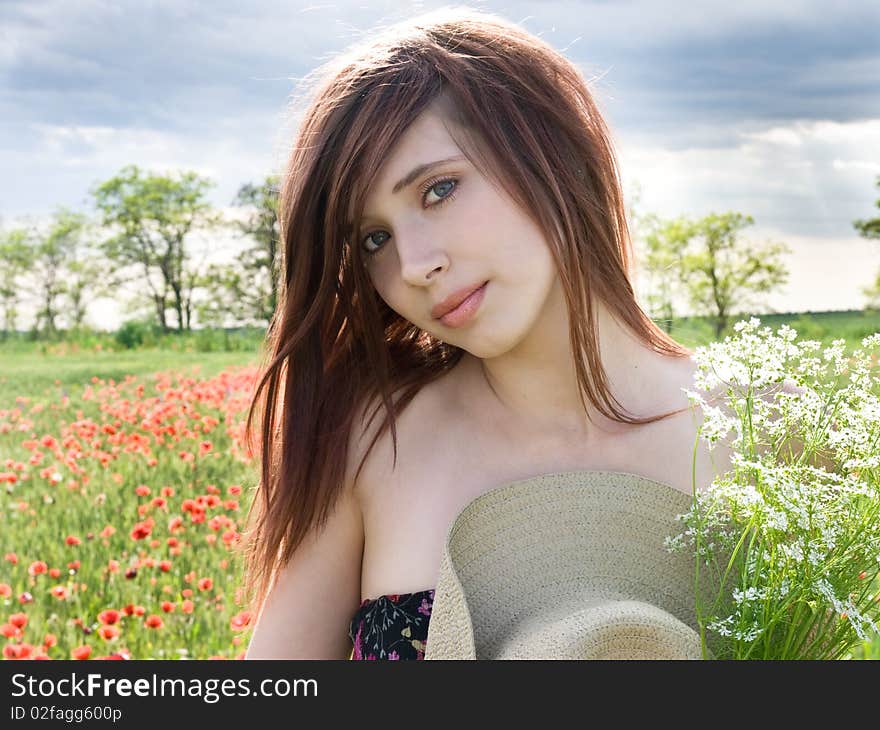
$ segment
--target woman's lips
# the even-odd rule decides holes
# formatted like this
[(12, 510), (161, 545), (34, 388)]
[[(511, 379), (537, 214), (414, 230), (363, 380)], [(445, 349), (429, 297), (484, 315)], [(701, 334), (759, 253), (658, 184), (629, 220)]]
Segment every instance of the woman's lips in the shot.
[(464, 300), (454, 309), (442, 316), (439, 321), (448, 327), (456, 328), (461, 326), (470, 320), (476, 313), (485, 295), (488, 283), (487, 281), (483, 286), (476, 290)]

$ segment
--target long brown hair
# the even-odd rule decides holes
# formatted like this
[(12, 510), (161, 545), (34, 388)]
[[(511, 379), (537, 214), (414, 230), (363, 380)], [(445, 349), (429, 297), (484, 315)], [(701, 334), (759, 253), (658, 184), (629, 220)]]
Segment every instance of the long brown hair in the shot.
[(397, 459), (396, 418), (422, 387), (454, 367), (464, 350), (441, 341), (401, 317), (377, 297), (364, 268), (356, 235), (366, 193), (396, 141), (431, 102), (442, 104), (460, 150), (500, 185), (547, 232), (570, 313), (570, 338), (585, 410), (584, 394), (600, 413), (621, 423), (651, 423), (686, 409), (648, 417), (627, 416), (609, 391), (599, 356), (592, 303), (597, 296), (613, 315), (654, 351), (679, 358), (692, 352), (672, 339), (641, 310), (631, 285), (632, 248), (617, 165), (609, 132), (579, 70), (547, 43), (499, 17), (468, 8), (444, 8), (398, 24), (326, 63), (302, 118), (283, 177), (279, 205), (282, 251), (279, 303), (267, 334), (267, 359), (248, 414), (246, 432), (253, 449), (253, 419), (260, 409), (261, 480), (252, 503), (244, 544), (248, 561), (244, 588), (259, 612), (275, 576), (311, 529), (322, 526), (343, 489), (349, 440), (361, 406), (373, 402), (385, 408), (385, 417), (358, 466), (355, 479), (378, 438), (390, 427)]

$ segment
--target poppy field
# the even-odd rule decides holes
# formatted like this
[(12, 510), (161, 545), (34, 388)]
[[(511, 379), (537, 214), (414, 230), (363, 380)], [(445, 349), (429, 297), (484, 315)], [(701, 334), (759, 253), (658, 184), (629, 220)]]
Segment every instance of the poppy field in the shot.
[(113, 354), (82, 353), (71, 358), (68, 370), (63, 355), (50, 358), (21, 355), (7, 367), (0, 385), (0, 637), (6, 659), (242, 659), (253, 623), (241, 600), (239, 545), (258, 466), (244, 445), (244, 424), (257, 372), (256, 364), (226, 366), (213, 359), (214, 374), (206, 375), (201, 367), (151, 368), (170, 359), (167, 352), (138, 364), (141, 372), (117, 378), (95, 375), (83, 380), (81, 372), (119, 366)]

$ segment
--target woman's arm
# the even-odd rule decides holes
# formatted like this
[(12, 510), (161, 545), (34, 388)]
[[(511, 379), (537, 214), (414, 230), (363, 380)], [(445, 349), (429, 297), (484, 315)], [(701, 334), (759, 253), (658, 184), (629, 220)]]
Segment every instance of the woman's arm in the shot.
[(348, 483), (323, 529), (308, 536), (297, 549), (288, 564), (282, 568), (258, 618), (246, 654), (245, 659), (349, 659), (352, 647), (347, 628), (360, 603), (361, 571), (364, 537), (362, 517), (358, 499)]

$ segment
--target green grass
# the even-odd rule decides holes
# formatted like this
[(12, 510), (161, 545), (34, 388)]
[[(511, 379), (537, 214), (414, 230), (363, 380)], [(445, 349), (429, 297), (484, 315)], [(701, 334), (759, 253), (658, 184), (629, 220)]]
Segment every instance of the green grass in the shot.
[[(816, 339), (830, 346), (832, 340), (840, 338), (845, 339), (847, 351), (860, 346), (861, 339), (880, 330), (880, 311), (860, 310), (838, 312), (798, 313), (776, 314), (736, 315), (732, 317), (729, 326), (722, 335), (721, 340), (725, 335), (733, 334), (733, 325), (736, 321), (754, 316), (761, 320), (761, 324), (775, 330), (784, 323), (792, 327), (798, 332), (798, 340)], [(675, 339), (690, 348), (708, 344), (716, 339), (714, 325), (705, 317), (687, 317), (674, 320), (671, 328), (666, 328)], [(662, 326), (661, 320), (655, 320)]]
[(189, 375), (208, 378), (228, 367), (256, 364), (259, 356), (252, 352), (243, 351), (223, 352), (208, 352), (160, 350), (154, 349), (110, 351), (72, 352), (43, 353), (37, 345), (27, 347), (17, 347), (12, 351), (0, 349), (0, 408), (7, 408), (13, 405), (16, 397), (23, 395), (36, 399), (57, 397), (62, 391), (71, 394), (89, 383), (93, 377), (108, 381), (122, 382), (128, 374), (147, 379), (152, 373), (167, 370), (183, 371)]

